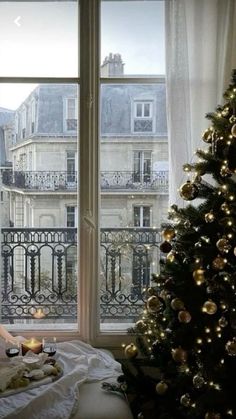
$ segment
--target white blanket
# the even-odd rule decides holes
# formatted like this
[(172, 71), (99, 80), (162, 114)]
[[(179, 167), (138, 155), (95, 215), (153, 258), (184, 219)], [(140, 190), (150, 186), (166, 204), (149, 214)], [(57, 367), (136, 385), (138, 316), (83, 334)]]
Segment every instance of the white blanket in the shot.
[(0, 398), (0, 418), (11, 419), (67, 419), (71, 417), (78, 406), (79, 396), (79, 386), (86, 381), (87, 382), (97, 381), (111, 377), (115, 378), (122, 373), (120, 364), (114, 360), (110, 354), (105, 351), (93, 348), (89, 345), (77, 340), (68, 342), (58, 343), (57, 358), (63, 366), (64, 373), (60, 379), (52, 383), (4, 398)]

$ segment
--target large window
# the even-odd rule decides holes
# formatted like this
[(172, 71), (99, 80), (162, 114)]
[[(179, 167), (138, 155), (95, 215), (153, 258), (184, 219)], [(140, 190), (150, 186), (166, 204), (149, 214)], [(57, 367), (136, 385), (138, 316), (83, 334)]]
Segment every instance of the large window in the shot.
[[(2, 320), (10, 328), (33, 329), (35, 334), (46, 328), (65, 334), (71, 332), (95, 343), (120, 342), (120, 336), (137, 318), (143, 306), (142, 287), (147, 286), (158, 265), (158, 229), (166, 214), (168, 197), (166, 188), (160, 187), (156, 169), (156, 162), (167, 160), (167, 135), (165, 111), (164, 58), (164, 6), (162, 1), (110, 0), (67, 0), (63, 1), (0, 2), (0, 50), (3, 64), (0, 70), (0, 125), (2, 126), (1, 112), (14, 140), (9, 146), (10, 156), (2, 170), (3, 188), (9, 198), (4, 211), (2, 245), (11, 252), (5, 254), (7, 262), (2, 265), (3, 289)], [(35, 315), (40, 308), (46, 315), (39, 321)], [(18, 237), (17, 246), (10, 242), (8, 237)], [(9, 301), (14, 302), (9, 310)]]

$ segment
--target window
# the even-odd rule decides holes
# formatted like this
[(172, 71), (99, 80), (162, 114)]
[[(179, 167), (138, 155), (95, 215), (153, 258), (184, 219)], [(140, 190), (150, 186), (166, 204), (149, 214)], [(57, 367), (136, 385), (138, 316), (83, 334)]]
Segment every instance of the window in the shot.
[(151, 223), (150, 217), (151, 213), (151, 208), (148, 206), (134, 206), (133, 210), (134, 216), (134, 226), (137, 227), (150, 227)]
[(33, 134), (35, 131), (35, 124), (36, 108), (36, 104), (35, 99), (32, 99), (31, 104), (31, 133)]
[[(31, 326), (36, 336), (44, 326), (33, 318), (37, 303), (30, 295), (32, 283), (31, 261), (35, 262), (34, 291), (44, 284), (49, 292), (45, 296), (48, 310), (43, 322), (58, 334), (72, 333), (98, 345), (121, 343), (121, 333), (125, 334), (129, 324), (136, 321), (143, 301), (133, 302), (132, 296), (134, 284), (137, 290), (150, 281), (151, 273), (156, 271), (157, 260), (144, 245), (152, 240), (154, 250), (158, 231), (138, 236), (137, 230), (151, 225), (151, 209), (167, 208), (168, 195), (150, 187), (151, 167), (160, 154), (168, 149), (166, 130), (154, 124), (158, 112), (165, 121), (165, 107), (159, 98), (165, 96), (163, 43), (164, 35), (164, 9), (162, 1), (111, 0), (43, 1), (14, 2), (16, 16), (21, 15), (24, 7), (25, 18), (18, 49), (15, 43), (11, 53), (18, 65), (13, 65), (11, 56), (4, 50), (2, 55), (3, 65), (0, 69), (0, 106), (21, 110), (22, 102), (27, 107), (24, 142), (21, 135), (21, 115), (19, 111), (19, 139), (12, 149), (12, 161), (16, 170), (21, 154), (25, 153), (31, 165), (17, 186), (15, 180), (3, 187), (9, 192), (11, 219), (14, 224), (14, 235), (8, 236), (21, 238), (20, 232), (25, 229), (25, 242), (21, 246), (32, 244), (27, 255), (27, 286), (22, 305), (29, 299), (33, 308), (25, 317), (18, 315), (19, 309), (10, 311), (8, 298), (3, 302), (6, 309), (5, 321), (12, 330)], [(11, 34), (11, 24), (2, 31), (1, 17), (7, 14), (8, 1), (0, 3), (0, 40), (6, 38), (6, 30)], [(3, 275), (12, 284), (12, 272), (22, 278), (21, 263), (16, 264), (18, 271), (13, 269)], [(7, 99), (12, 98), (12, 102), (1, 103), (2, 83), (9, 84)], [(63, 298), (58, 294), (58, 301), (52, 303), (50, 288), (53, 284), (54, 294), (62, 285)], [(26, 214), (26, 197), (31, 216), (31, 226), (25, 226), (22, 214)], [(19, 247), (14, 261), (22, 261), (22, 251)], [(37, 258), (38, 249), (44, 263), (41, 267)], [(105, 220), (99, 232), (100, 215)], [(30, 109), (30, 103), (35, 97), (35, 106)], [(80, 130), (78, 138), (78, 109)], [(38, 277), (42, 267), (43, 278)], [(37, 244), (38, 230), (41, 238)], [(74, 283), (67, 286), (68, 279)], [(32, 41), (29, 33), (35, 34)], [(22, 84), (26, 93), (21, 93)], [(17, 60), (18, 55), (25, 59)], [(78, 264), (75, 255), (79, 255)]]
[(76, 98), (67, 98), (66, 101), (66, 131), (73, 131), (77, 130), (77, 111), (78, 107), (77, 106), (77, 102)]
[(66, 226), (69, 227), (75, 227), (75, 222), (76, 208), (73, 206), (68, 206), (66, 209), (67, 212), (66, 217), (67, 215)]
[(151, 101), (135, 101), (134, 104), (134, 110), (133, 127), (133, 131), (138, 133), (152, 133), (154, 129), (153, 107), (153, 102)]
[(22, 127), (21, 134), (23, 139), (25, 138), (26, 134), (26, 108), (24, 105), (21, 112), (21, 129)]

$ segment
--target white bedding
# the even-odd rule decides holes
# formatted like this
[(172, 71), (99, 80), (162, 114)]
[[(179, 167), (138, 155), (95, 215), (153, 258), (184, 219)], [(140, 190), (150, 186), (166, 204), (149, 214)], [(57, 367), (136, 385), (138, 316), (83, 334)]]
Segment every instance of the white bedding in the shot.
[(111, 377), (115, 378), (122, 373), (121, 366), (105, 351), (93, 348), (89, 345), (77, 340), (68, 342), (58, 343), (57, 356), (58, 361), (62, 364), (64, 372), (62, 377), (58, 381), (4, 398), (0, 398), (0, 418), (11, 419), (69, 419), (78, 407), (79, 399), (79, 387), (82, 383), (87, 382), (97, 381)]

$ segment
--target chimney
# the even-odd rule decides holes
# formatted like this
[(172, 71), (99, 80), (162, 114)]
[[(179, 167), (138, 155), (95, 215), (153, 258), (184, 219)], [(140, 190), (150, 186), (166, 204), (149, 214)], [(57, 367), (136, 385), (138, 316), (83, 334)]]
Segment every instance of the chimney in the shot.
[(101, 77), (123, 76), (124, 72), (124, 64), (122, 61), (121, 55), (117, 53), (115, 54), (109, 53), (109, 56), (105, 57), (103, 64), (101, 66)]

